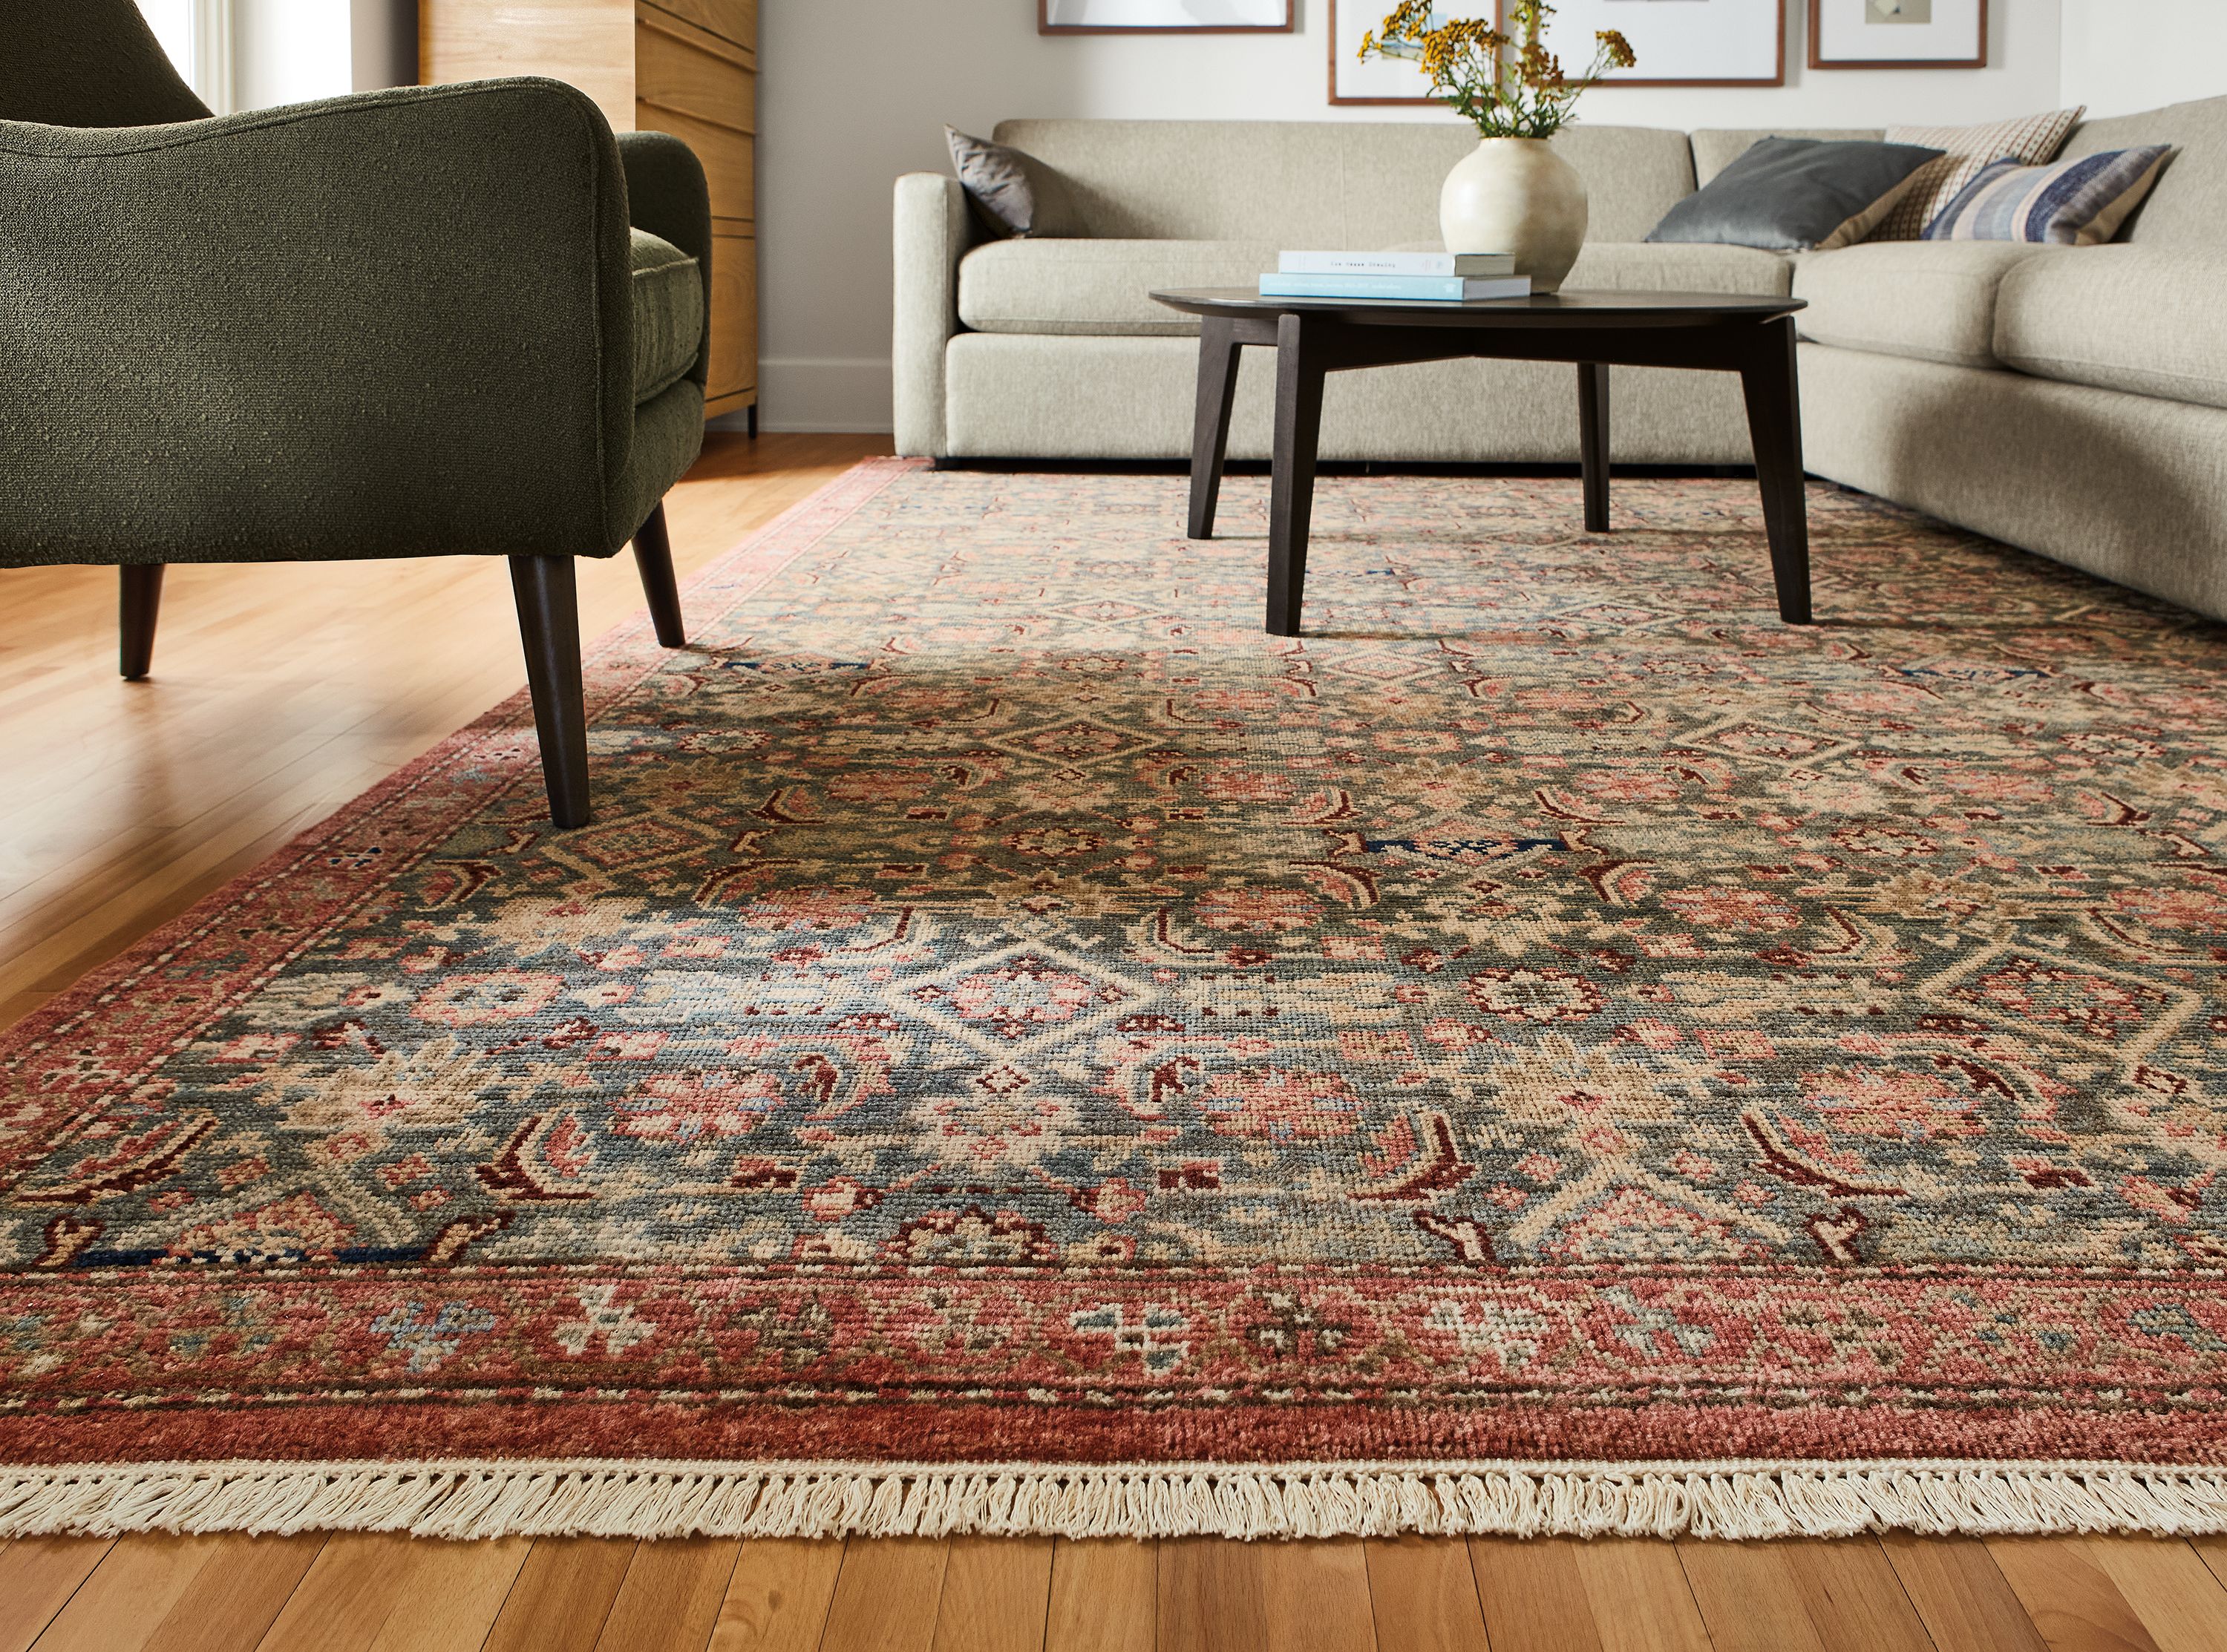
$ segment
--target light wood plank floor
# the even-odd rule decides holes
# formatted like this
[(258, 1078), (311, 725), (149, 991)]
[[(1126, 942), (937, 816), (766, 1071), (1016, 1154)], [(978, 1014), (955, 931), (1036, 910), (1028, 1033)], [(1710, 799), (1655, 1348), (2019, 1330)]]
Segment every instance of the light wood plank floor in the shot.
[[(380, 1535), (185, 1538), (35, 1539), (0, 1546), (0, 1652), (488, 1650), (497, 1652), (1878, 1652), (2008, 1649), (2030, 1652), (2227, 1652), (2227, 1540), (1864, 1540), (1762, 1544), (1459, 1540), (1274, 1544), (954, 1540), (625, 1542), (575, 1539), (451, 1545)], [(125, 686), (114, 676), (116, 576), (108, 569), (0, 571), (0, 1024), (13, 1020), (516, 688), (524, 675), (501, 566), (463, 558), (393, 564), (180, 569), (170, 575), (152, 681)], [(676, 560), (684, 577), (883, 442), (855, 437), (716, 437), (669, 507)], [(582, 565), (583, 632), (592, 636), (641, 604), (630, 559)]]

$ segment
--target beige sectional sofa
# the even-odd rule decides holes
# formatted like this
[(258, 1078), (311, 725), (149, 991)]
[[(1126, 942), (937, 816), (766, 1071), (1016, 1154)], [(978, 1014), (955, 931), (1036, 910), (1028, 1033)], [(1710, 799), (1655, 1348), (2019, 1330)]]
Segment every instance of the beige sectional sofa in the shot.
[[(1555, 141), (1587, 181), (1591, 233), (1570, 286), (1800, 296), (1804, 429), (1810, 471), (2227, 618), (2227, 98), (2083, 124), (2067, 144), (2067, 156), (2159, 141), (2179, 146), (2152, 196), (2114, 245), (2089, 250), (1987, 243), (1876, 243), (1795, 258), (1745, 248), (1644, 243), (1661, 215), (1765, 132), (1573, 126)], [(941, 458), (1180, 458), (1189, 454), (1196, 324), (1150, 303), (1152, 287), (1251, 285), (1282, 248), (1435, 246), (1436, 193), (1445, 172), (1473, 142), (1467, 127), (1434, 124), (1006, 121), (995, 137), (1031, 156), (1075, 233), (1060, 239), (989, 241), (975, 228), (955, 181), (922, 173), (898, 180), (896, 201), (895, 420), (899, 452)], [(1329, 460), (1565, 462), (1577, 456), (1575, 395), (1568, 368), (1542, 364), (1462, 361), (1333, 376), (1325, 399), (1321, 455)], [(1751, 458), (1739, 390), (1732, 376), (1618, 367), (1611, 451), (1623, 462), (1745, 463)], [(1267, 455), (1273, 371), (1264, 354), (1248, 352), (1232, 432), (1233, 457)], [(1773, 129), (1798, 136), (1877, 137), (1879, 132)]]

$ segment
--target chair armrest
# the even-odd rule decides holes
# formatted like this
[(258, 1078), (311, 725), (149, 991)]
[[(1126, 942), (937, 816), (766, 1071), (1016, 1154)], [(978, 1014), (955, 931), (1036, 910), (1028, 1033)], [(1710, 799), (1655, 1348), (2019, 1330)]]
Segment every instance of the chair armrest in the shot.
[(948, 449), (945, 354), (949, 340), (960, 331), (957, 307), (959, 264), (970, 246), (972, 226), (963, 189), (955, 178), (923, 173), (902, 175), (896, 183), (894, 221), (895, 290), (893, 380), (896, 446), (900, 456), (943, 457)]
[(697, 260), (704, 288), (705, 328), (696, 364), (688, 377), (700, 386), (707, 384), (713, 246), (707, 182), (699, 159), (684, 141), (664, 132), (641, 131), (615, 134), (627, 187), (629, 223), (673, 245)]
[(0, 563), (290, 559), (438, 553), (605, 554), (615, 549), (606, 495), (625, 471), (633, 433), (631, 297), (624, 182), (609, 126), (584, 95), (552, 80), (509, 80), (399, 90), (165, 126), (93, 130), (0, 124)]

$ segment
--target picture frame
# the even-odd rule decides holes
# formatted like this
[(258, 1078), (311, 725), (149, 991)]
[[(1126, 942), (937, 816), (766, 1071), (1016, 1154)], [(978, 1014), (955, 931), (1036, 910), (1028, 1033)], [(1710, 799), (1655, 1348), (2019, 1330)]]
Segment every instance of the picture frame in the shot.
[(1988, 54), (1988, 0), (1809, 0), (1807, 62), (1811, 69), (1889, 70), (1925, 68), (1977, 68), (1986, 67)]
[(1296, 0), (1037, 0), (1037, 33), (1046, 35), (1084, 35), (1167, 34), (1292, 33), (1297, 29)]
[[(1444, 100), (1430, 96), (1430, 84), (1413, 63), (1376, 58), (1361, 63), (1361, 35), (1372, 34), (1399, 0), (1325, 0), (1330, 14), (1330, 100), (1351, 105), (1419, 107)], [(1456, 16), (1478, 16), (1490, 0), (1448, 0), (1443, 10)]]
[[(1555, 0), (1556, 14), (1549, 21), (1542, 41), (1572, 72), (1592, 58), (1593, 35), (1598, 30), (1618, 29), (1630, 41), (1639, 62), (1632, 71), (1609, 71), (1598, 83), (1599, 87), (1758, 87), (1785, 85), (1786, 0)], [(1496, 0), (1498, 25), (1506, 29), (1507, 0)]]

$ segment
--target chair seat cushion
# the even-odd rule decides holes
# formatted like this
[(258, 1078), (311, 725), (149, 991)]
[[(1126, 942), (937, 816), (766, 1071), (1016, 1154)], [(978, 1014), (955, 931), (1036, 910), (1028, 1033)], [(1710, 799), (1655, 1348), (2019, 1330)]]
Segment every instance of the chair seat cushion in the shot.
[(1873, 242), (1803, 258), (1794, 274), (1792, 292), (1809, 306), (1795, 317), (1800, 335), (1813, 341), (1846, 348), (1974, 367), (1998, 367), (1994, 341), (1998, 287), (2009, 273), (2030, 260), (2070, 256), (2071, 250), (2025, 242)]
[(703, 281), (697, 260), (667, 241), (637, 228), (629, 232), (635, 350), (634, 397), (636, 406), (647, 402), (686, 375), (694, 366), (703, 341), (705, 322)]
[[(958, 309), (961, 323), (974, 331), (1021, 335), (1176, 335), (1196, 333), (1197, 322), (1155, 304), (1147, 295), (1154, 289), (1233, 287), (1256, 290), (1260, 274), (1275, 270), (1280, 246), (1273, 241), (1203, 241), (1084, 239), (1008, 240), (977, 247), (960, 264)], [(1602, 242), (1586, 245), (1567, 285), (1626, 290), (1689, 290), (1784, 297), (1789, 290), (1791, 264), (1782, 255), (1734, 246)]]
[(2227, 252), (2124, 245), (2077, 250), (2025, 264), (2004, 277), (1997, 300), (1994, 350), (2003, 364), (2033, 376), (2216, 407), (2227, 407), (2227, 331), (2218, 325), (2220, 294), (2227, 291)]

